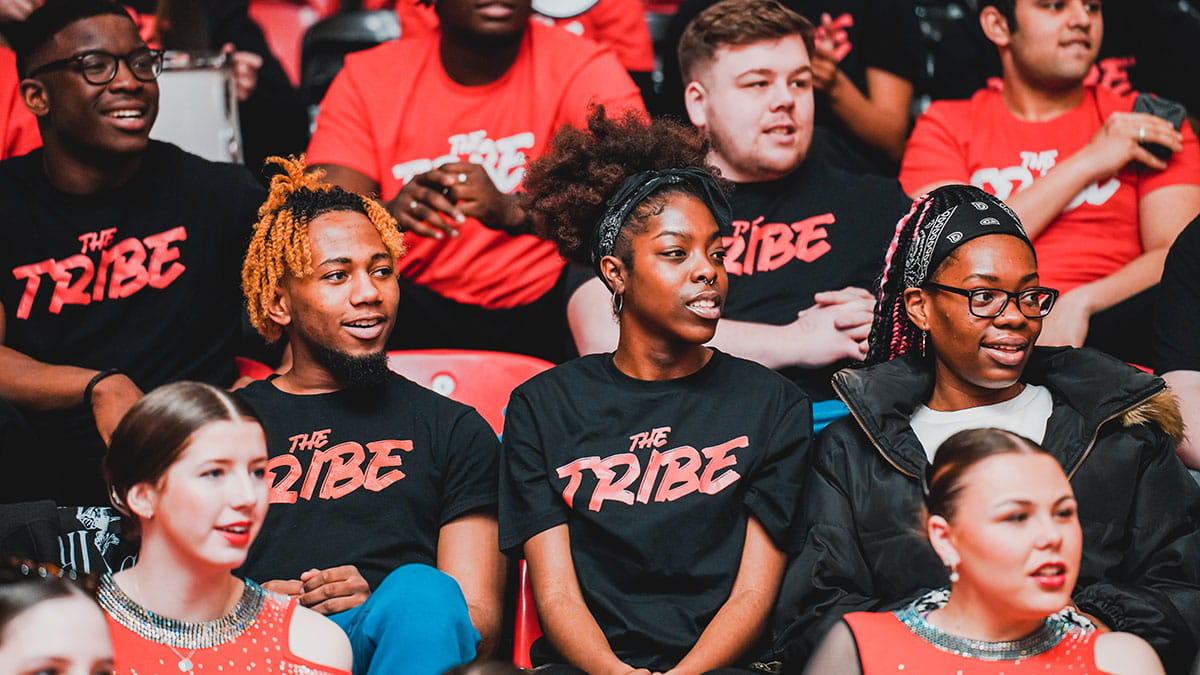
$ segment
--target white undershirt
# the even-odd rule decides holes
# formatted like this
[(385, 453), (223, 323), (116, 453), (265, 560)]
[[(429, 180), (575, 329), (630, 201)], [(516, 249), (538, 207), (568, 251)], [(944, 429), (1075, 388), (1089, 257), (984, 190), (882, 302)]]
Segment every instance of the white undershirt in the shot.
[(937, 411), (920, 404), (910, 420), (910, 424), (924, 448), (928, 459), (932, 462), (937, 449), (947, 438), (959, 431), (976, 428), (993, 427), (1019, 434), (1040, 444), (1044, 438), (1047, 422), (1053, 407), (1053, 400), (1049, 390), (1042, 386), (1026, 384), (1022, 392), (1012, 399), (996, 404), (975, 407), (954, 411)]

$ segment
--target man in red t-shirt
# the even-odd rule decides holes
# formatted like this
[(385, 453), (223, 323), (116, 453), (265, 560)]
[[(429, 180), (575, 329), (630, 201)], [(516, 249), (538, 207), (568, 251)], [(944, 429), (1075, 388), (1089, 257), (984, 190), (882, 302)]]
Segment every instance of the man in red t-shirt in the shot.
[(637, 89), (615, 57), (592, 42), (530, 20), (530, 1), (476, 4), (467, 0), (439, 0), (435, 7), (440, 25), (431, 35), (391, 42), (350, 57), (326, 95), (309, 150), (309, 163), (323, 165), (330, 181), (355, 192), (379, 194), (407, 234), (409, 253), (398, 266), (404, 292), (401, 304), (402, 326), (389, 344), (391, 348), (448, 347), (514, 351), (555, 359), (561, 356), (566, 336), (563, 302), (555, 286), (564, 265), (552, 244), (529, 234), (528, 219), (515, 194), (529, 161), (542, 153), (554, 132), (565, 124), (584, 125), (590, 104), (604, 104), (612, 115), (629, 108), (644, 111)]
[[(998, 48), (1003, 69), (1003, 81), (980, 91), (967, 101), (936, 101), (918, 121), (907, 147), (900, 178), (905, 190), (914, 197), (946, 183), (970, 183), (998, 195), (1019, 214), (1037, 249), (1041, 283), (1064, 291), (1053, 313), (1044, 321), (1040, 344), (1082, 345), (1085, 340), (1128, 359), (1141, 359), (1146, 322), (1136, 318), (1152, 310), (1152, 299), (1140, 294), (1158, 283), (1167, 250), (1185, 224), (1200, 211), (1200, 145), (1186, 124), (1180, 132), (1162, 118), (1132, 111), (1137, 93), (1118, 94), (1107, 88), (1083, 84), (1099, 50), (1104, 28), (1099, 3), (1088, 0), (1044, 3), (1033, 0), (987, 0), (979, 17), (985, 34)], [(1151, 153), (1144, 145), (1157, 143), (1173, 152), (1165, 161)]]

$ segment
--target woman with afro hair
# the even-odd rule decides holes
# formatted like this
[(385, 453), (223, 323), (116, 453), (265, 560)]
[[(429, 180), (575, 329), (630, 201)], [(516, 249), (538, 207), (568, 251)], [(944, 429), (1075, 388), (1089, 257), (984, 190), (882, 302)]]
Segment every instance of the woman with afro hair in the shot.
[(565, 129), (553, 139), (551, 152), (531, 165), (525, 182), (531, 209), (541, 215), (544, 236), (556, 242), (565, 257), (592, 268), (608, 287), (621, 335), (615, 353), (585, 356), (537, 376), (514, 391), (507, 410), (501, 467), (500, 548), (526, 558), (545, 637), (533, 645), (532, 661), (551, 673), (742, 672), (763, 655), (763, 632), (793, 540), (794, 513), (809, 443), (810, 403), (794, 385), (768, 369), (706, 347), (716, 328), (727, 288), (721, 230), (731, 224), (722, 182), (704, 162), (705, 145), (693, 131), (673, 123), (631, 115), (609, 120), (601, 107), (592, 112), (587, 130)]
[[(848, 612), (896, 610), (932, 590), (917, 606), (923, 615), (946, 600), (945, 588), (952, 579), (982, 574), (965, 560), (945, 565), (914, 532), (915, 519), (938, 447), (956, 431), (992, 426), (1032, 439), (1059, 461), (1074, 490), (1083, 537), (1082, 563), (1067, 615), (1071, 620), (1138, 635), (1156, 648), (1169, 673), (1179, 672), (1191, 662), (1200, 632), (1200, 493), (1174, 452), (1181, 428), (1178, 409), (1162, 380), (1092, 349), (1035, 347), (1045, 317), (1053, 310), (1058, 291), (1040, 286), (1035, 251), (1016, 215), (997, 198), (973, 186), (951, 184), (921, 197), (897, 226), (881, 277), (866, 367), (844, 369), (834, 376), (833, 387), (852, 414), (828, 426), (817, 440), (804, 492), (802, 551), (789, 567), (776, 616), (791, 621), (776, 637), (785, 672), (797, 672), (822, 636)], [(977, 625), (955, 627), (984, 651), (1024, 636), (1011, 634), (1011, 626)], [(1035, 520), (1019, 498), (993, 508), (996, 525), (1015, 529)], [(1025, 563), (1028, 575), (1058, 554), (1049, 538)], [(1022, 586), (989, 601), (1008, 604), (1039, 581), (1027, 575)]]

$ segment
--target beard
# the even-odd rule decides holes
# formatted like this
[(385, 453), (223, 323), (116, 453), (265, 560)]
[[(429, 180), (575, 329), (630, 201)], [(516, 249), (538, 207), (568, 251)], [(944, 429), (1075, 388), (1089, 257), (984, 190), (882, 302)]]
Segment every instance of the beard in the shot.
[(384, 350), (364, 356), (354, 356), (344, 352), (318, 345), (313, 345), (313, 354), (316, 361), (323, 367), (341, 384), (348, 389), (355, 389), (376, 386), (384, 383), (390, 374), (387, 363), (387, 354)]

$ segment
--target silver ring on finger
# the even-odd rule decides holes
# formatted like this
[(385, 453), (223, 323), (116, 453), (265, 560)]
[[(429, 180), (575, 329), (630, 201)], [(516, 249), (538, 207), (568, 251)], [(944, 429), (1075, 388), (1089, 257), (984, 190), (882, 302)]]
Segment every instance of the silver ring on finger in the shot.
[(465, 183), (467, 180), (467, 174), (465, 173), (461, 173), (461, 172), (457, 174), (457, 181), (460, 183)]
[(409, 205), (409, 211), (415, 213), (415, 212), (419, 205), (419, 202), (416, 200), (412, 200)]
[(1146, 137), (1145, 126), (1140, 126), (1138, 133), (1138, 138), (1139, 142), (1144, 142)]

